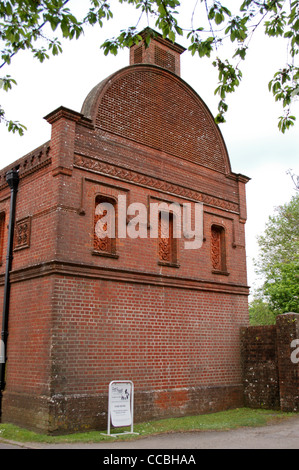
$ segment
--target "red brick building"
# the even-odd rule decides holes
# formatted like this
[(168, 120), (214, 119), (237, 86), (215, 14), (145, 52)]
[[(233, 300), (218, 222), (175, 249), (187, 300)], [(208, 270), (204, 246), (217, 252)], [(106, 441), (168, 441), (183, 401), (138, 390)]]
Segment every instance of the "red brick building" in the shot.
[[(243, 405), (240, 354), (240, 327), (248, 324), (246, 263), (244, 230), (246, 218), (245, 185), (249, 178), (232, 172), (226, 147), (221, 134), (205, 104), (190, 86), (180, 78), (180, 55), (185, 49), (162, 39), (158, 34), (147, 49), (142, 45), (131, 47), (129, 66), (115, 73), (96, 86), (87, 97), (80, 113), (62, 107), (45, 116), (52, 129), (49, 141), (0, 172), (1, 294), (10, 288), (7, 333), (1, 335), (7, 339), (4, 388), (2, 402), (2, 420), (49, 432), (64, 432), (82, 429), (105, 429), (107, 425), (107, 398), (109, 382), (113, 380), (132, 380), (135, 388), (135, 421), (216, 411)], [(152, 202), (203, 204), (203, 243), (200, 249), (184, 249), (184, 239), (158, 238), (98, 238), (95, 228), (99, 218), (96, 208), (100, 202), (110, 202), (119, 215), (118, 198), (125, 195), (126, 205), (137, 202), (149, 207)], [(5, 274), (12, 192), (6, 182), (6, 174), (13, 169), (17, 170), (19, 179), (16, 200), (12, 266), (7, 284)], [(133, 218), (128, 213), (127, 223)]]

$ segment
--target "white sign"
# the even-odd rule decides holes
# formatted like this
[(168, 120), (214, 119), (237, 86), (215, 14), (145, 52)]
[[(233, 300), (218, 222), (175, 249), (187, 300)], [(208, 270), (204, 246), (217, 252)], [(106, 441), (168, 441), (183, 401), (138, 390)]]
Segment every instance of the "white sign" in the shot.
[(114, 382), (110, 384), (110, 403), (111, 421), (113, 426), (116, 427), (129, 426), (132, 424), (131, 401), (131, 382)]
[(133, 432), (133, 420), (134, 398), (134, 387), (133, 382), (129, 381), (112, 381), (109, 385), (108, 413), (108, 424), (107, 435), (112, 436), (116, 436), (120, 434), (110, 434), (110, 428), (111, 424), (115, 427), (120, 427), (131, 426), (131, 431), (126, 433), (137, 434)]

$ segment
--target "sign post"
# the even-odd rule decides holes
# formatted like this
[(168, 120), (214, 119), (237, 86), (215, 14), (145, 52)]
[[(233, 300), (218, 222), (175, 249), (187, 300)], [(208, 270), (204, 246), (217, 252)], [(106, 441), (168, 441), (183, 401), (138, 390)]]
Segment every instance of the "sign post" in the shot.
[[(107, 435), (111, 436), (115, 436), (123, 434), (139, 434), (133, 432), (133, 420), (134, 398), (134, 386), (132, 381), (121, 381), (114, 381), (110, 382), (109, 387), (108, 410), (108, 424)], [(111, 424), (115, 427), (123, 427), (130, 426), (132, 430), (122, 433), (118, 433), (110, 434)]]

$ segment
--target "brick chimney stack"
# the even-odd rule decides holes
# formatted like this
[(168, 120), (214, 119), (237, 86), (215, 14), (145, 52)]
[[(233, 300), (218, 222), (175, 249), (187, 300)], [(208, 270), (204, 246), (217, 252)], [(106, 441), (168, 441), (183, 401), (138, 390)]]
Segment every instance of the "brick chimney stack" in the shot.
[[(180, 56), (186, 49), (177, 43), (173, 43), (169, 40), (163, 38), (161, 34), (149, 28), (145, 28), (140, 34), (143, 38), (143, 41), (137, 45), (133, 45), (130, 50), (130, 65), (139, 64), (150, 64), (162, 67), (180, 76)], [(150, 46), (146, 47), (145, 38), (149, 33), (151, 36)]]

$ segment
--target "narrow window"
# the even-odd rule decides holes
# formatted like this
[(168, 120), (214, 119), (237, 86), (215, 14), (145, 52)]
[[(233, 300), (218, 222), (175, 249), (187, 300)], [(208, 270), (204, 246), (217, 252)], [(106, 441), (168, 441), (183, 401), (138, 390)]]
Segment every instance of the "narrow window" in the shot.
[(178, 267), (177, 260), (177, 245), (176, 240), (173, 235), (174, 225), (174, 217), (173, 213), (169, 213), (159, 212), (158, 241), (158, 252), (159, 264), (164, 264), (173, 266)]
[(211, 232), (211, 250), (212, 268), (214, 272), (226, 272), (226, 259), (225, 236), (225, 231), (223, 227), (215, 225), (212, 225)]
[(97, 196), (95, 200), (94, 227), (94, 239), (93, 243), (94, 253), (98, 254), (109, 255), (115, 255), (116, 250), (115, 227), (115, 200), (101, 196)]

